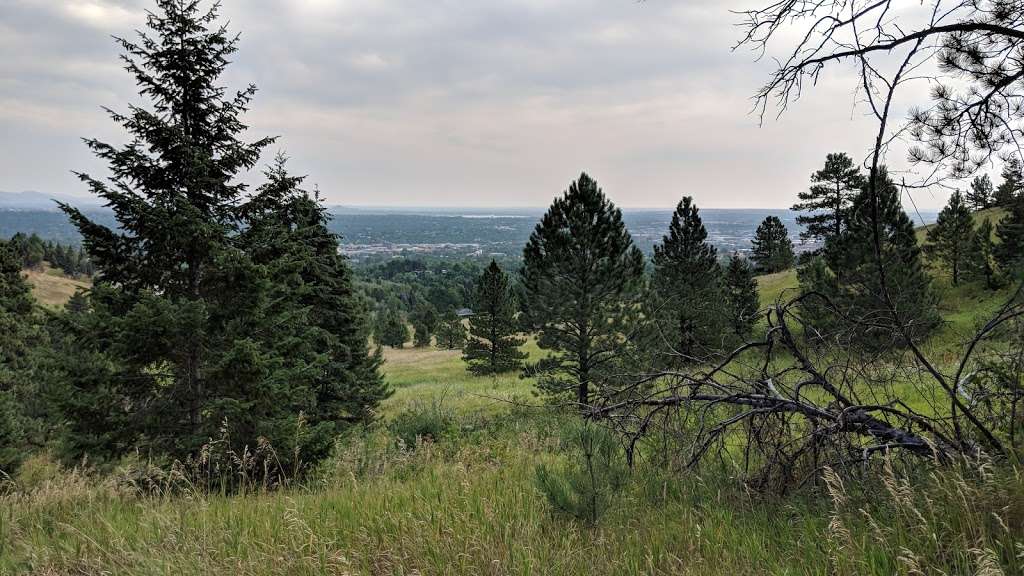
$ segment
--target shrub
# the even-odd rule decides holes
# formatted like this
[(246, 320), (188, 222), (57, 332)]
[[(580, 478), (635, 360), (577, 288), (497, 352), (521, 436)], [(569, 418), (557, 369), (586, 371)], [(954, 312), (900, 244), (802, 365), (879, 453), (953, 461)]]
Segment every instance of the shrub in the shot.
[(536, 484), (554, 510), (559, 513), (571, 516), (593, 526), (613, 503), (616, 496), (627, 482), (629, 473), (619, 446), (615, 438), (609, 431), (590, 422), (572, 423), (568, 431), (567, 443), (571, 449), (569, 462), (563, 465), (550, 467), (541, 463), (536, 469)]
[(443, 405), (443, 398), (436, 398), (428, 402), (419, 401), (415, 402), (407, 409), (398, 414), (389, 427), (393, 434), (406, 446), (416, 446), (420, 441), (427, 440), (436, 442), (455, 429), (455, 419), (450, 410)]

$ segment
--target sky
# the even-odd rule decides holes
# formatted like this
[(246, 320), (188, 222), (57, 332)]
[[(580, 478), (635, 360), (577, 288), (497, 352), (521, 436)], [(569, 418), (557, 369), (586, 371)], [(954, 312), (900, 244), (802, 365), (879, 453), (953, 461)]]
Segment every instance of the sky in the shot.
[[(584, 170), (598, 180), (607, 195), (621, 207), (665, 209), (690, 194), (700, 206), (716, 208), (778, 208), (790, 206), (829, 152), (846, 151), (859, 161), (867, 155), (875, 126), (856, 102), (854, 70), (836, 68), (779, 119), (752, 114), (752, 96), (771, 72), (771, 60), (758, 61), (748, 49), (731, 50), (740, 33), (733, 9), (745, 8), (746, 0), (223, 0), (222, 17), (242, 40), (224, 82), (237, 89), (253, 81), (260, 90), (246, 119), (250, 138), (280, 136), (272, 151), (289, 155), (291, 169), (318, 186), (329, 203), (346, 205), (544, 207)], [(85, 195), (72, 170), (102, 175), (105, 167), (89, 155), (80, 138), (95, 137), (116, 143), (125, 137), (103, 112), (103, 105), (119, 111), (143, 102), (120, 62), (112, 35), (131, 37), (153, 0), (0, 0), (0, 190)], [(919, 192), (915, 203), (924, 210), (939, 207), (946, 199), (941, 193)]]

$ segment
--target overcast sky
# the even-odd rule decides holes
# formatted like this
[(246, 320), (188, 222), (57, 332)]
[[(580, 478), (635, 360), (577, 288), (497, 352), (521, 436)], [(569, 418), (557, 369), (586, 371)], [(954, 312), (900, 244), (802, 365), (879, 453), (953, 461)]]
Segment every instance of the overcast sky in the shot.
[[(770, 119), (762, 127), (751, 113), (751, 97), (769, 72), (770, 62), (756, 63), (750, 51), (730, 51), (739, 33), (731, 10), (750, 0), (257, 0), (224, 0), (223, 15), (243, 39), (226, 81), (235, 88), (254, 81), (261, 89), (247, 118), (252, 136), (277, 135), (294, 171), (309, 175), (331, 203), (354, 205), (545, 206), (583, 170), (593, 175), (615, 202), (624, 207), (671, 207), (684, 195), (692, 195), (702, 207), (788, 207), (829, 151), (847, 151), (859, 161), (868, 152), (873, 124), (854, 103), (852, 70), (837, 70), (779, 120)], [(122, 110), (139, 101), (130, 77), (120, 67), (112, 35), (129, 35), (142, 25), (150, 0), (0, 0), (0, 190), (84, 194), (71, 170), (104, 173), (79, 140), (84, 136), (124, 140), (99, 106)], [(945, 198), (924, 193), (916, 199), (921, 207), (939, 206)]]

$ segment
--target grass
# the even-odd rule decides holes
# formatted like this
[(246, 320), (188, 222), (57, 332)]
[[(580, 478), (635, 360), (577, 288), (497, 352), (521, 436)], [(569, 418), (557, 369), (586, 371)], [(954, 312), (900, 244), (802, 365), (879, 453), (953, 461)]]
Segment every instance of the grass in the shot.
[(63, 274), (63, 271), (47, 266), (41, 270), (26, 270), (26, 280), (31, 286), (34, 297), (40, 304), (52, 308), (60, 308), (79, 290), (85, 290), (91, 287), (91, 282), (87, 279), (81, 279), (71, 278)]
[[(342, 574), (691, 574), (695, 575), (1024, 574), (1024, 481), (1015, 467), (974, 464), (938, 470), (908, 470), (886, 462), (865, 482), (849, 482), (828, 474), (826, 487), (784, 499), (767, 499), (744, 491), (727, 468), (677, 474), (642, 459), (627, 484), (594, 526), (555, 513), (536, 485), (537, 466), (570, 464), (572, 451), (563, 427), (574, 416), (517, 406), (535, 402), (531, 381), (512, 375), (482, 378), (469, 375), (458, 351), (408, 348), (386, 350), (385, 374), (396, 393), (382, 405), (382, 424), (340, 441), (336, 453), (299, 486), (234, 496), (207, 494), (184, 485), (155, 493), (138, 493), (119, 471), (103, 474), (58, 468), (45, 454), (31, 458), (0, 496), (0, 574), (99, 575), (239, 574), (256, 576)], [(990, 294), (936, 280), (946, 324), (930, 345), (949, 347), (995, 307), (1004, 294)], [(443, 433), (429, 440), (399, 441), (402, 417), (425, 406), (440, 407), (447, 419)], [(797, 284), (794, 271), (757, 278), (764, 304)], [(542, 353), (531, 340), (526, 347), (534, 360)]]

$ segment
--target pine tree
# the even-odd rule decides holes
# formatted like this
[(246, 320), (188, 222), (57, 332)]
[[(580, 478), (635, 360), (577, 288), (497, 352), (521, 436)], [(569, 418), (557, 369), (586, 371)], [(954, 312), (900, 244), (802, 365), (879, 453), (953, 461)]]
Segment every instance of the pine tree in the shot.
[(988, 289), (996, 289), (1003, 285), (1001, 276), (995, 264), (995, 245), (993, 241), (994, 229), (991, 220), (984, 219), (972, 235), (969, 254), (964, 271), (967, 278), (972, 281), (983, 281)]
[(461, 320), (453, 310), (448, 310), (442, 317), (437, 328), (437, 346), (450, 350), (459, 349), (463, 347), (466, 339), (466, 329)]
[(389, 306), (377, 312), (377, 321), (374, 328), (374, 333), (378, 344), (382, 346), (388, 346), (394, 348), (402, 348), (409, 338), (408, 329), (400, 311), (395, 306)]
[(1010, 212), (999, 222), (996, 228), (996, 235), (999, 241), (995, 248), (996, 259), (1005, 272), (1012, 275), (1018, 275), (1024, 268), (1024, 195), (1018, 195), (1008, 207)]
[(1001, 175), (1003, 181), (994, 193), (993, 201), (995, 205), (1008, 208), (1012, 207), (1024, 188), (1024, 166), (1016, 155), (1013, 155), (1008, 158), (1004, 164)]
[(424, 303), (417, 307), (412, 319), (414, 331), (414, 336), (413, 340), (416, 347), (426, 347), (431, 345), (433, 335), (436, 329), (438, 321), (436, 311), (430, 303)]
[(110, 166), (109, 181), (81, 174), (80, 178), (116, 212), (118, 228), (107, 228), (71, 206), (62, 206), (80, 232), (99, 273), (89, 299), (89, 313), (76, 316), (72, 329), (83, 344), (68, 355), (68, 443), (74, 451), (113, 456), (135, 449), (182, 459), (194, 455), (226, 425), (232, 449), (240, 452), (265, 438), (280, 451), (312, 449), (314, 457), (325, 455), (330, 436), (347, 422), (365, 419), (384, 389), (376, 368), (380, 360), (368, 355), (346, 263), (337, 257), (337, 238), (327, 232), (320, 203), (294, 191), (298, 181), (284, 174), (270, 174), (270, 181), (251, 198), (240, 177), (254, 167), (270, 139), (245, 142), (242, 117), (256, 91), (252, 86), (231, 95), (220, 84), (238, 39), (217, 23), (217, 5), (204, 11), (199, 0), (160, 0), (138, 42), (119, 40), (126, 64), (150, 106), (133, 106), (127, 114), (110, 113), (131, 138), (124, 147), (88, 139), (89, 148)]
[(987, 173), (977, 177), (972, 181), (971, 188), (966, 197), (966, 202), (974, 211), (990, 208), (994, 203), (994, 190), (992, 182)]
[(524, 250), (524, 262), (521, 273), (530, 321), (539, 334), (538, 345), (553, 354), (536, 366), (540, 387), (547, 392), (556, 394), (573, 391), (581, 407), (588, 405), (596, 376), (622, 354), (622, 339), (634, 326), (636, 310), (634, 300), (642, 281), (644, 258), (633, 242), (622, 221), (621, 212), (605, 196), (596, 182), (584, 173), (561, 197), (556, 199), (533, 232)]
[(846, 153), (831, 153), (827, 155), (824, 167), (813, 174), (811, 178), (812, 184), (808, 191), (799, 193), (798, 197), (800, 201), (791, 208), (794, 211), (811, 212), (811, 214), (797, 216), (797, 223), (805, 228), (800, 235), (802, 241), (824, 242), (828, 239), (840, 236), (845, 228), (848, 212), (854, 198), (862, 186), (864, 178), (859, 169)]
[[(896, 185), (888, 176), (883, 166), (878, 173), (874, 200), (867, 183), (855, 201), (851, 211), (850, 227), (837, 244), (836, 249), (828, 252), (828, 265), (834, 276), (837, 269), (844, 272), (838, 280), (836, 302), (845, 316), (856, 321), (849, 334), (856, 342), (871, 347), (883, 348), (906, 343), (903, 334), (914, 339), (920, 339), (938, 325), (936, 298), (930, 283), (930, 277), (924, 268), (913, 223), (903, 210)], [(876, 229), (880, 247), (880, 263), (875, 241)]]
[(745, 258), (734, 252), (730, 257), (724, 273), (724, 296), (726, 302), (730, 329), (738, 338), (742, 339), (749, 336), (757, 319), (757, 314), (759, 307), (759, 296), (758, 287), (753, 270)]
[(788, 232), (781, 220), (774, 216), (767, 216), (757, 229), (752, 243), (751, 258), (758, 273), (774, 273), (793, 267), (795, 260), (792, 241), (788, 238)]
[(671, 364), (696, 360), (722, 348), (723, 312), (720, 300), (720, 268), (717, 262), (717, 251), (707, 240), (707, 232), (691, 197), (683, 197), (672, 216), (668, 235), (664, 236), (661, 243), (654, 246), (654, 269), (645, 314), (652, 331), (652, 347), (659, 350), (668, 350), (672, 359)]
[(926, 243), (924, 247), (925, 254), (932, 260), (940, 262), (951, 271), (953, 285), (959, 284), (962, 272), (968, 265), (971, 258), (971, 247), (974, 239), (973, 218), (961, 192), (956, 190), (950, 197), (948, 203), (939, 214), (936, 223), (928, 229)]
[(507, 274), (493, 260), (479, 279), (474, 303), (475, 315), (469, 319), (469, 335), (463, 349), (463, 359), (467, 362), (469, 371), (477, 375), (496, 374), (520, 369), (527, 355), (518, 349), (526, 340), (517, 335), (516, 307), (510, 282)]

